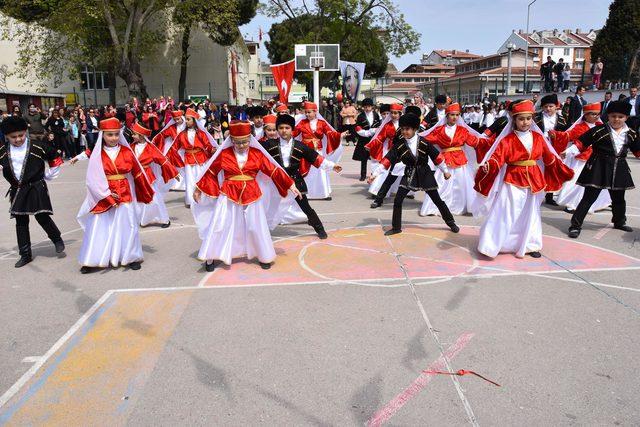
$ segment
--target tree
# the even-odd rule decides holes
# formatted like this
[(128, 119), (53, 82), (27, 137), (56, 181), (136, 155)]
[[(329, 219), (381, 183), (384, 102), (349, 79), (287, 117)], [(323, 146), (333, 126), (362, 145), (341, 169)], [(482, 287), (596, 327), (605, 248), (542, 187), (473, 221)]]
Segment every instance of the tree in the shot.
[[(404, 17), (390, 0), (315, 0), (311, 7), (305, 1), (297, 2), (290, 0), (269, 0), (262, 10), (267, 15), (273, 17), (285, 17), (284, 21), (273, 25), (269, 31), (270, 41), (265, 43), (271, 62), (276, 63), (287, 61), (293, 57), (294, 43), (336, 43), (341, 45), (341, 57), (351, 61), (366, 62), (366, 74), (372, 77), (382, 77), (385, 73), (389, 54), (398, 56), (418, 50), (420, 35), (405, 22)], [(308, 84), (311, 77), (303, 74), (297, 80)], [(324, 83), (334, 76), (328, 73), (321, 73)]]
[(186, 83), (191, 31), (194, 26), (199, 25), (213, 42), (223, 46), (232, 45), (240, 35), (238, 26), (248, 23), (255, 15), (259, 0), (183, 0), (175, 6), (173, 13), (173, 21), (181, 30), (181, 62), (178, 93), (180, 99), (186, 99)]
[(601, 58), (605, 66), (603, 72), (603, 79), (612, 81), (627, 80), (634, 84), (638, 83), (640, 76), (640, 31), (640, 0), (614, 0), (609, 9), (609, 15), (603, 28), (598, 34), (591, 51), (592, 62), (595, 62), (595, 58)]

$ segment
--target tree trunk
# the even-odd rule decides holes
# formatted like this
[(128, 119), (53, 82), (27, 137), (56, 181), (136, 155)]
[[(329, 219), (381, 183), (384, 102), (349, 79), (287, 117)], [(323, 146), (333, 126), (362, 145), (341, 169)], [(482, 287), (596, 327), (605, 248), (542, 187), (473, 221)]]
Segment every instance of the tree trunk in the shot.
[(128, 64), (122, 64), (118, 72), (119, 77), (123, 79), (127, 85), (130, 97), (136, 97), (144, 102), (149, 96), (140, 70), (139, 63), (130, 60)]
[(112, 105), (116, 105), (116, 73), (114, 69), (115, 68), (111, 66), (110, 68), (109, 66), (108, 77), (109, 99), (109, 103)]
[(186, 88), (187, 68), (189, 56), (188, 52), (190, 44), (190, 36), (191, 28), (188, 24), (184, 29), (182, 37), (181, 50), (180, 74), (179, 78), (178, 95), (180, 101), (186, 100)]
[(640, 81), (640, 46), (634, 53), (630, 63), (628, 79), (630, 86), (636, 86)]

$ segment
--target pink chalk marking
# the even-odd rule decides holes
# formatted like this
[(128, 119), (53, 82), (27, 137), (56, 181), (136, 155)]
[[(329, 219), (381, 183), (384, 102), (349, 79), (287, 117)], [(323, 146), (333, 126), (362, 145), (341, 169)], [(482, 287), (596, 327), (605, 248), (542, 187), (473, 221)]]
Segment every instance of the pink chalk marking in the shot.
[[(410, 386), (396, 396), (386, 405), (375, 413), (367, 423), (368, 427), (378, 427), (388, 420), (411, 399), (417, 395), (431, 380), (436, 374), (422, 372)], [(474, 335), (473, 333), (465, 333), (458, 338), (455, 343), (446, 350), (443, 357), (442, 355), (425, 369), (425, 371), (437, 371), (446, 369), (445, 357), (449, 360), (453, 359), (468, 343)]]
[(608, 224), (608, 225), (602, 228), (593, 238), (597, 240), (599, 240), (607, 234), (612, 228), (611, 224)]

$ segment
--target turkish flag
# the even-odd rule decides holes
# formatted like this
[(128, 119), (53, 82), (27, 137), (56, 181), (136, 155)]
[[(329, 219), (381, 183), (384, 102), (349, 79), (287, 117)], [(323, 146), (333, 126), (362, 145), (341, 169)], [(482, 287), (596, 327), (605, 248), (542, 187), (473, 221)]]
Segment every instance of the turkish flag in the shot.
[(287, 62), (279, 64), (271, 65), (271, 68), (275, 83), (278, 89), (280, 97), (280, 102), (286, 104), (288, 103), (288, 98), (291, 88), (293, 80), (295, 68), (295, 60), (291, 60)]

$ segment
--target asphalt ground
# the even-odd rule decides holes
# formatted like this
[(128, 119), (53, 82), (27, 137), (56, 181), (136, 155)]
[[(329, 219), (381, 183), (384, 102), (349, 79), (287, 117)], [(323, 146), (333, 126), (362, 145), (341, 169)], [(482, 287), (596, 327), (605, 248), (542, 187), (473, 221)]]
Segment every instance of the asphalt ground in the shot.
[[(199, 242), (190, 212), (183, 205), (183, 193), (169, 192), (167, 202), (172, 219), (171, 228), (147, 227), (140, 231), (146, 259), (140, 272), (121, 268), (80, 275), (77, 257), (83, 234), (75, 218), (85, 194), (84, 176), (86, 165), (65, 166), (60, 177), (49, 186), (57, 223), (67, 244), (66, 256), (58, 257), (35, 220), (31, 227), (35, 261), (21, 269), (13, 269), (17, 256), (13, 221), (6, 213), (0, 217), (0, 424), (15, 425), (381, 425), (496, 425), (637, 425), (640, 421), (640, 337), (639, 232), (625, 233), (607, 227), (611, 213), (606, 211), (589, 216), (578, 241), (566, 237), (569, 215), (556, 208), (543, 207), (544, 257), (519, 259), (507, 254), (490, 261), (475, 252), (479, 221), (469, 216), (457, 217), (462, 233), (450, 234), (439, 217), (418, 217), (422, 194), (404, 204), (405, 233), (386, 239), (381, 230), (391, 224), (391, 198), (380, 209), (370, 210), (365, 184), (359, 182), (350, 146), (343, 157), (344, 173), (333, 176), (333, 201), (312, 201), (331, 237), (320, 242), (306, 224), (281, 226), (273, 234), (279, 258), (269, 272), (242, 260), (208, 275), (196, 259)], [(628, 223), (640, 231), (640, 192), (627, 193)], [(471, 370), (501, 385), (497, 387), (475, 375), (454, 376), (435, 373)], [(640, 162), (632, 161), (632, 173), (640, 180)], [(4, 195), (8, 187), (3, 180), (0, 189)]]

